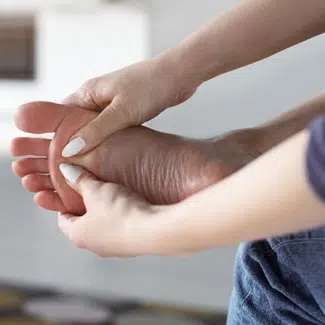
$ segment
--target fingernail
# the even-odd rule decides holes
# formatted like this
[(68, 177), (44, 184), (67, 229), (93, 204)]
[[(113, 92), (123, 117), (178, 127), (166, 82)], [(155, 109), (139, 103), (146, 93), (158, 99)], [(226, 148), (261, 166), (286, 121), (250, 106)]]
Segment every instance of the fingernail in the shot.
[(60, 168), (61, 173), (62, 173), (66, 180), (72, 184), (75, 184), (81, 174), (81, 169), (77, 167), (66, 164), (60, 164), (59, 168)]
[(70, 157), (71, 157), (77, 154), (83, 149), (85, 148), (86, 144), (84, 140), (80, 137), (77, 137), (69, 142), (65, 147), (62, 152), (62, 156), (67, 158)]

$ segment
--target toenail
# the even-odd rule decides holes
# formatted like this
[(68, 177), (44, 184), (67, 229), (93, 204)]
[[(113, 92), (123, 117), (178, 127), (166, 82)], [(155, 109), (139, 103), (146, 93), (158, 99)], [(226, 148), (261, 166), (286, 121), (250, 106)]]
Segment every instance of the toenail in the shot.
[(67, 158), (70, 157), (71, 157), (77, 154), (85, 148), (86, 144), (84, 140), (81, 137), (77, 137), (69, 142), (65, 147), (63, 150), (62, 155), (62, 156)]

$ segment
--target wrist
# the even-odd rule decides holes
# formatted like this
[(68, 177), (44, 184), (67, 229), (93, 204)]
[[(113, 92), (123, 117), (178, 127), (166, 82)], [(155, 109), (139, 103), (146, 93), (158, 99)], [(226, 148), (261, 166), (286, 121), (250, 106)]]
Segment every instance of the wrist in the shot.
[(185, 225), (181, 222), (180, 217), (184, 209), (182, 202), (176, 204), (164, 206), (156, 206), (152, 207), (152, 212), (137, 222), (130, 235), (133, 239), (131, 244), (134, 255), (144, 256), (148, 255), (157, 256), (181, 256), (188, 253), (185, 250), (183, 246), (186, 239), (184, 236)]
[(165, 255), (161, 254), (162, 250), (161, 246), (163, 241), (161, 237), (162, 231), (161, 226), (164, 221), (168, 217), (169, 213), (167, 211), (172, 206), (151, 206), (149, 210), (128, 221), (125, 228), (125, 241), (127, 244), (127, 250), (132, 256)]
[(156, 65), (156, 69), (158, 74), (167, 76), (174, 85), (179, 89), (196, 89), (205, 81), (202, 75), (196, 70), (183, 53), (182, 46), (180, 45), (169, 49), (157, 56), (152, 59)]

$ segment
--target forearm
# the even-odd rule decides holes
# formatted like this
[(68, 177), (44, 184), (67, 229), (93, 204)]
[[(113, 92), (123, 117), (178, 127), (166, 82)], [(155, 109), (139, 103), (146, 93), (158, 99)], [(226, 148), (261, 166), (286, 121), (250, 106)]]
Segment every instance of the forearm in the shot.
[(316, 117), (325, 113), (325, 91), (323, 93), (300, 105), (263, 124), (256, 128), (258, 136), (254, 144), (258, 149), (262, 153), (269, 150), (283, 141), (302, 130)]
[(280, 1), (274, 0), (245, 0), (229, 11), (219, 15), (216, 19), (185, 39), (182, 43), (168, 50), (158, 57), (160, 61), (170, 61), (174, 62), (172, 73), (178, 72), (188, 80), (193, 80), (198, 84), (218, 75), (260, 60), (291, 46), (324, 32), (325, 28), (325, 2), (321, 0), (284, 0)]
[(313, 192), (307, 180), (306, 163), (306, 148), (309, 138), (308, 131), (303, 131), (272, 150), (238, 172), (218, 184), (211, 187), (170, 208), (164, 217), (154, 220), (150, 225), (151, 232), (154, 236), (154, 243), (153, 248), (155, 254), (181, 254), (185, 252), (194, 252), (205, 249), (227, 245), (236, 244), (242, 241), (255, 240), (271, 236), (289, 233), (307, 229), (325, 224), (325, 205)]

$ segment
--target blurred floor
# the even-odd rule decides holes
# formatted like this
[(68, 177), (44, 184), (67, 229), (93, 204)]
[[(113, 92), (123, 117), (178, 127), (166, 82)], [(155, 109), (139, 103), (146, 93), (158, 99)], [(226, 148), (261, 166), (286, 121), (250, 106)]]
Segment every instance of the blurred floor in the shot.
[(183, 310), (172, 307), (150, 304), (150, 305), (136, 301), (132, 301), (116, 299), (98, 299), (77, 295), (65, 294), (50, 290), (42, 290), (16, 286), (0, 285), (0, 324), (9, 325), (53, 325), (57, 324), (66, 325), (155, 325), (225, 325), (225, 315), (219, 315), (201, 312), (197, 310)]

